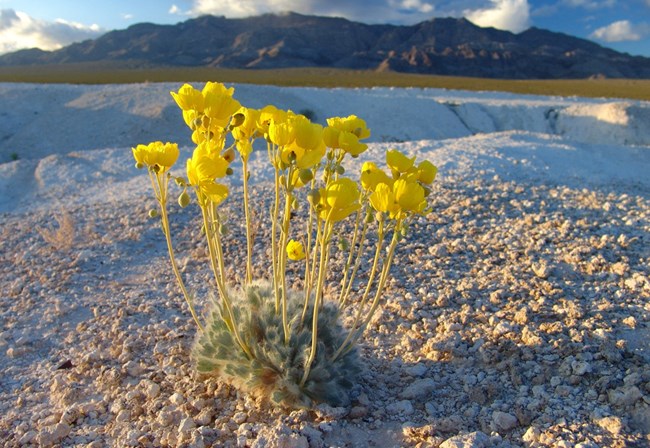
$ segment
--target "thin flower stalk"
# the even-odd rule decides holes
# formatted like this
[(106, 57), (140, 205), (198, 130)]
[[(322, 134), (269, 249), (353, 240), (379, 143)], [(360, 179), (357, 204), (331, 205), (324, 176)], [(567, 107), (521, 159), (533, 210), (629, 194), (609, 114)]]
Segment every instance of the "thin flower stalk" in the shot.
[(397, 228), (394, 233), (386, 256), (383, 264), (378, 286), (370, 308), (364, 320), (358, 329), (353, 326), (353, 330), (349, 334), (349, 341), (344, 342), (334, 356), (333, 361), (337, 359), (339, 356), (344, 355), (350, 351), (366, 330), (379, 304), (383, 291), (392, 263), (396, 246), (399, 241), (399, 233)]
[(246, 158), (242, 158), (243, 196), (243, 202), (245, 217), (247, 249), (246, 270), (246, 284), (249, 285), (253, 282), (253, 277), (252, 260), (253, 254), (253, 234), (250, 209), (249, 186), (249, 179), (250, 173), (248, 169), (248, 161)]
[(316, 356), (318, 340), (318, 316), (321, 304), (326, 272), (326, 267), (328, 263), (329, 251), (329, 246), (332, 230), (332, 223), (325, 219), (325, 227), (320, 244), (320, 259), (317, 286), (313, 307), (312, 330), (310, 353), (309, 357), (305, 365), (304, 373), (300, 385), (303, 386), (306, 382), (309, 376), (313, 362)]
[[(172, 244), (170, 228), (167, 211), (167, 194), (169, 177), (161, 173), (156, 173), (155, 177), (157, 185), (156, 195), (160, 206), (161, 222), (166, 241), (169, 256), (172, 269), (183, 296), (190, 310), (191, 315), (202, 333), (204, 328), (200, 321), (194, 308), (192, 299), (185, 285), (177, 265)], [(152, 181), (153, 183), (153, 174)]]

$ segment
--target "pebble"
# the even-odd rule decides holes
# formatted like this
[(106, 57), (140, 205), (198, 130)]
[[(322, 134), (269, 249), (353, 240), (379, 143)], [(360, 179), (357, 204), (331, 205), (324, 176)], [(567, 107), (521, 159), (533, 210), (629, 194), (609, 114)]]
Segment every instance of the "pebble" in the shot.
[(408, 400), (420, 399), (421, 400), (427, 400), (429, 396), (436, 388), (436, 384), (434, 380), (430, 378), (425, 378), (423, 379), (419, 379), (410, 384), (409, 386), (400, 393), (400, 398)]
[(497, 431), (509, 431), (513, 429), (518, 425), (518, 421), (516, 417), (509, 413), (499, 411), (495, 411), (492, 415), (492, 420)]
[(387, 412), (392, 415), (404, 415), (404, 416), (413, 414), (414, 410), (412, 403), (408, 400), (402, 400), (391, 404), (386, 407)]
[(484, 433), (480, 431), (478, 431), (467, 434), (458, 435), (445, 440), (439, 446), (439, 448), (486, 448), (490, 443), (490, 438)]

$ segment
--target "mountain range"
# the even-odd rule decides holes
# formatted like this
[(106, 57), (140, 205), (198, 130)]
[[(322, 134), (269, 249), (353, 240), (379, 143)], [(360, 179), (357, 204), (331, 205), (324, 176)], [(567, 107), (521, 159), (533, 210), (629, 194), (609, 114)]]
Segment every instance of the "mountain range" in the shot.
[(392, 71), (427, 74), (514, 79), (539, 79), (603, 77), (612, 78), (650, 78), (650, 58), (620, 53), (587, 40), (534, 27), (517, 34), (492, 28), (481, 28), (464, 19), (436, 18), (410, 26), (382, 24), (370, 25), (337, 18), (285, 13), (234, 19), (212, 16), (203, 16), (173, 25), (140, 23), (123, 30), (111, 31), (95, 39), (73, 44), (55, 51), (44, 51), (37, 49), (22, 50), (0, 56), (0, 66), (81, 63), (128, 63), (130, 67), (173, 66), (201, 66), (231, 68), (269, 69), (295, 67), (327, 67)]

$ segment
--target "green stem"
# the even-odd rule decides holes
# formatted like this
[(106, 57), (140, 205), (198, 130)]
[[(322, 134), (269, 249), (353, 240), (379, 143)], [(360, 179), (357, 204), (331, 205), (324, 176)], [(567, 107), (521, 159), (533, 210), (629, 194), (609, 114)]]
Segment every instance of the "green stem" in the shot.
[(312, 327), (312, 335), (310, 355), (306, 363), (304, 373), (300, 384), (301, 388), (306, 382), (310, 373), (311, 367), (316, 356), (318, 337), (318, 318), (321, 300), (322, 302), (323, 287), (326, 275), (326, 269), (328, 262), (329, 251), (328, 250), (332, 229), (332, 224), (329, 220), (329, 215), (325, 222), (325, 227), (321, 242), (320, 253), (320, 260), (317, 286), (314, 303)]
[[(286, 271), (286, 263), (287, 257), (286, 248), (290, 227), (291, 209), (292, 193), (288, 184), (285, 200), (285, 206), (281, 233), (281, 237), (279, 251), (280, 261), (279, 272), (280, 276), (281, 294), (282, 318), (285, 340), (285, 344), (288, 344), (290, 336), (287, 311), (287, 294)], [(291, 170), (289, 170), (289, 174), (286, 179), (289, 179), (291, 174)]]
[(213, 203), (210, 203), (208, 211), (204, 216), (204, 224), (206, 227), (206, 235), (208, 242), (213, 271), (214, 271), (217, 284), (224, 306), (230, 320), (232, 333), (236, 341), (249, 359), (253, 359), (254, 356), (247, 345), (243, 340), (240, 335), (237, 327), (236, 316), (225, 285), (226, 278), (222, 245), (218, 229), (214, 229), (212, 223), (218, 223), (218, 214)]
[[(399, 230), (403, 221), (399, 220), (396, 225), (395, 228), (389, 249), (383, 264), (378, 286), (369, 311), (361, 326), (355, 331), (354, 326), (347, 339), (349, 339), (346, 347), (344, 343), (335, 354), (332, 359), (332, 361), (336, 360), (339, 355), (348, 353), (354, 346), (360, 337), (362, 336), (375, 313), (379, 303), (392, 263), (396, 246), (399, 240)], [(355, 335), (351, 338), (349, 336), (351, 335)]]
[(253, 276), (252, 269), (253, 239), (253, 235), (252, 231), (249, 204), (248, 178), (249, 176), (248, 167), (248, 163), (246, 159), (242, 159), (243, 168), (243, 191), (244, 207), (246, 227), (247, 249), (246, 278), (246, 285), (251, 285)]
[(337, 359), (348, 342), (352, 339), (354, 331), (360, 321), (363, 310), (367, 302), (370, 290), (374, 281), (383, 245), (384, 231), (384, 221), (382, 220), (379, 224), (377, 245), (370, 274), (367, 285), (356, 313), (355, 318), (347, 337), (333, 356), (332, 360)]
[(177, 265), (175, 258), (171, 237), (170, 227), (166, 208), (168, 180), (163, 172), (156, 175), (158, 187), (158, 192), (156, 195), (158, 199), (161, 210), (161, 221), (166, 240), (168, 252), (173, 271), (185, 300), (188, 305), (192, 316), (192, 317), (202, 333), (205, 329), (200, 322), (194, 308), (192, 300), (187, 290)]

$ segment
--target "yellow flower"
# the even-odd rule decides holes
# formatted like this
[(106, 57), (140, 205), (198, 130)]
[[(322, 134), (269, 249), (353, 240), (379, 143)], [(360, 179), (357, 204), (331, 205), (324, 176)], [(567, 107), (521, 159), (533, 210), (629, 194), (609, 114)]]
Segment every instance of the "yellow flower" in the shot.
[(187, 174), (190, 185), (199, 186), (206, 181), (211, 182), (226, 175), (226, 171), (229, 165), (225, 158), (220, 154), (218, 146), (211, 142), (203, 142), (197, 146), (193, 153), (192, 157), (187, 160)]
[(339, 136), (341, 132), (336, 128), (329, 126), (324, 128), (323, 133), (323, 140), (327, 147), (332, 148), (338, 148), (339, 144)]
[(341, 132), (339, 135), (339, 147), (354, 157), (358, 156), (366, 150), (368, 146), (365, 144), (359, 142), (359, 138), (354, 134), (350, 132)]
[(132, 148), (133, 154), (137, 164), (141, 165), (145, 165), (163, 172), (168, 170), (175, 163), (179, 156), (179, 152), (178, 145), (174, 143), (163, 143), (159, 141), (152, 142), (147, 145), (138, 145), (134, 148)]
[(397, 173), (404, 173), (410, 170), (413, 166), (416, 157), (408, 158), (402, 153), (395, 149), (393, 149), (386, 152), (386, 161), (388, 166), (390, 167), (394, 174)]
[(370, 136), (370, 132), (367, 127), (365, 121), (353, 115), (351, 115), (345, 118), (337, 117), (332, 117), (327, 120), (328, 126), (324, 131), (323, 139), (328, 147), (337, 149), (339, 148), (355, 157), (359, 155), (367, 149), (367, 145), (359, 142), (359, 140), (366, 138)]
[(373, 162), (364, 162), (361, 173), (360, 178), (362, 186), (365, 190), (370, 191), (374, 191), (377, 186), (382, 183), (386, 184), (391, 187), (392, 187), (393, 180), (382, 170)]
[(233, 129), (232, 132), (233, 137), (238, 141), (247, 140), (253, 138), (258, 129), (258, 121), (260, 117), (260, 110), (242, 107), (237, 113), (241, 113), (244, 117), (243, 123)]
[(307, 149), (314, 149), (322, 144), (323, 136), (323, 128), (321, 125), (312, 123), (305, 117), (301, 115), (297, 115), (292, 121), (295, 134), (295, 140), (297, 145)]
[(241, 104), (236, 100), (232, 96), (234, 92), (234, 88), (226, 89), (224, 85), (220, 83), (208, 82), (202, 91), (204, 100), (204, 114), (210, 118), (210, 127), (214, 127), (225, 128), (230, 120), (231, 116), (237, 112), (241, 108)]
[(350, 132), (360, 139), (368, 138), (370, 135), (370, 131), (367, 127), (366, 123), (363, 119), (359, 118), (355, 115), (351, 115), (345, 118), (339, 117), (334, 117), (327, 119), (328, 125), (342, 132)]
[(360, 194), (356, 183), (348, 178), (341, 178), (332, 182), (325, 188), (320, 190), (320, 209), (319, 216), (323, 219), (333, 222), (340, 221), (361, 208), (359, 201)]
[(269, 126), (268, 134), (271, 141), (278, 146), (284, 146), (288, 145), (294, 141), (295, 137), (295, 132), (293, 127), (290, 122), (279, 122), (272, 121)]
[(384, 183), (378, 184), (369, 198), (371, 206), (378, 212), (389, 212), (392, 218), (396, 214), (399, 208), (395, 200), (395, 195), (390, 186)]
[(201, 112), (203, 111), (204, 98), (202, 92), (188, 84), (184, 84), (179, 90), (178, 92), (170, 92), (180, 109), (184, 111), (189, 111), (191, 110)]
[(393, 186), (393, 191), (395, 195), (395, 200), (402, 211), (422, 213), (426, 207), (425, 192), (423, 187), (416, 182), (409, 182), (404, 179), (398, 179)]
[(420, 163), (417, 168), (418, 180), (423, 183), (428, 185), (432, 183), (435, 179), (437, 172), (437, 167), (429, 161), (425, 160)]
[(199, 186), (199, 192), (204, 195), (217, 206), (227, 198), (229, 191), (227, 185), (206, 181), (202, 181)]
[(247, 140), (242, 140), (244, 141), (237, 141), (236, 144), (237, 151), (238, 151), (240, 155), (243, 160), (248, 160), (249, 156), (253, 152), (253, 148), (251, 142)]
[(278, 109), (272, 105), (267, 105), (260, 110), (260, 114), (257, 120), (257, 126), (259, 133), (263, 135), (269, 132), (269, 127), (272, 122), (279, 123), (286, 121), (288, 113), (285, 111)]
[(299, 242), (292, 239), (287, 243), (286, 249), (287, 255), (289, 259), (297, 261), (301, 260), (305, 258), (304, 248), (301, 242)]

